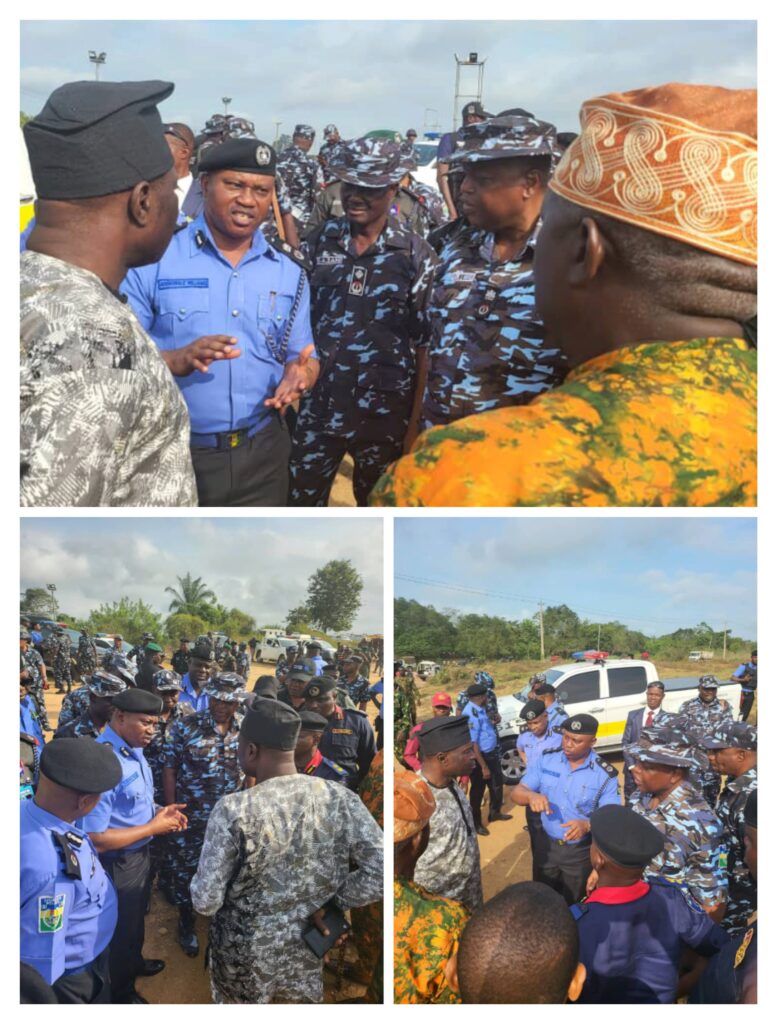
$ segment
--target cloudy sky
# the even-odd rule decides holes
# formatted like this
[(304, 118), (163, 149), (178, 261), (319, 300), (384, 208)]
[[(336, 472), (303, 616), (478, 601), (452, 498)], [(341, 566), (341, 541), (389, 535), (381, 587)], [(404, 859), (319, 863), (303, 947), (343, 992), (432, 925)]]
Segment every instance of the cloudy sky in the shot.
[(110, 603), (124, 596), (142, 599), (158, 612), (167, 613), (170, 597), (163, 592), (166, 585), (177, 587), (176, 577), (190, 571), (194, 577), (200, 576), (225, 606), (239, 608), (254, 616), (258, 625), (282, 624), (287, 611), (305, 600), (308, 576), (331, 559), (348, 558), (363, 577), (362, 607), (354, 625), (354, 632), (383, 632), (382, 520), (371, 518), (319, 518), (314, 521), (302, 518), (271, 519), (143, 518), (22, 519), (21, 590), (55, 583), (60, 609), (81, 617), (103, 602)]
[(575, 130), (580, 102), (594, 95), (675, 81), (742, 87), (756, 86), (756, 29), (754, 21), (393, 21), (157, 21), (74, 21), (21, 22), (21, 106), (28, 113), (38, 112), (50, 91), (65, 82), (93, 77), (87, 50), (105, 51), (108, 59), (101, 76), (106, 80), (161, 79), (176, 82), (176, 92), (161, 106), (164, 119), (185, 121), (198, 131), (208, 116), (223, 109), (221, 96), (232, 97), (231, 111), (253, 119), (260, 137), (274, 139), (276, 120), (284, 133), (300, 121), (313, 124), (320, 138), (324, 125), (333, 120), (346, 138), (377, 128), (422, 130), (436, 122), (449, 131), (453, 112), (455, 69), (453, 55), (475, 51), (486, 58), (483, 101), (491, 112), (519, 105), (556, 124), (560, 130)]
[[(727, 624), (736, 636), (756, 640), (756, 520), (732, 518), (661, 518), (568, 518), (476, 519), (397, 518), (395, 538), (396, 595), (442, 608), (520, 619), (536, 614), (540, 599), (547, 605), (565, 604), (592, 621), (617, 620), (653, 636), (704, 621), (717, 630)], [(451, 587), (433, 586), (418, 580), (444, 582)], [(490, 592), (489, 596), (456, 588)]]

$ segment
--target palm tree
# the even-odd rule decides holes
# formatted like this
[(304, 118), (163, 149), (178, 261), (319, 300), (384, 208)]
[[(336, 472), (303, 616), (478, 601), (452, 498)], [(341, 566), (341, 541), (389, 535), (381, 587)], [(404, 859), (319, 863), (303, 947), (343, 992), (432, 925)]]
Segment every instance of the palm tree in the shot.
[(169, 606), (170, 612), (205, 617), (202, 613), (204, 609), (212, 612), (212, 602), (216, 601), (216, 594), (206, 586), (200, 577), (193, 579), (188, 571), (184, 577), (177, 577), (179, 591), (171, 587), (166, 587), (165, 591), (174, 596)]

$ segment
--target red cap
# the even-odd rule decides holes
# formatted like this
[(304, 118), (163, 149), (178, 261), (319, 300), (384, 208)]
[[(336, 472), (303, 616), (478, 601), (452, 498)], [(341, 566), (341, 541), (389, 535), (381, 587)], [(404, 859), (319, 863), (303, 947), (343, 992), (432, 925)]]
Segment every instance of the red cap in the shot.
[(450, 708), (452, 707), (452, 699), (446, 692), (437, 692), (432, 698), (431, 702), (432, 706), (444, 706)]

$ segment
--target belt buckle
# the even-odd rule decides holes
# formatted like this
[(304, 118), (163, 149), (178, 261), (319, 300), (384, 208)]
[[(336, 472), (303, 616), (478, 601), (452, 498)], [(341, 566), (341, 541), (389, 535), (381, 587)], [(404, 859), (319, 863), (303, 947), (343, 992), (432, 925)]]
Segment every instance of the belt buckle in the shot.
[(244, 430), (238, 430), (227, 433), (227, 448), (233, 449), (239, 446), (243, 440)]

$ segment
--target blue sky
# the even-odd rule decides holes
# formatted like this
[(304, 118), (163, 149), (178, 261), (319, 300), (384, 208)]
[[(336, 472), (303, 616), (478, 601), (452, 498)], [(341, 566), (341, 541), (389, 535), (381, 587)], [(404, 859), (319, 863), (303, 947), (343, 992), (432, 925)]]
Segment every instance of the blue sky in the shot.
[(598, 94), (675, 81), (746, 87), (756, 86), (754, 21), (391, 21), (219, 21), (73, 21), (21, 22), (21, 109), (37, 113), (52, 89), (66, 81), (93, 77), (86, 51), (93, 49), (108, 53), (102, 78), (113, 80), (157, 78), (176, 82), (176, 91), (161, 107), (165, 120), (183, 120), (199, 131), (208, 116), (222, 109), (221, 96), (232, 97), (232, 111), (254, 119), (259, 137), (273, 139), (277, 120), (285, 133), (297, 122), (310, 122), (320, 135), (325, 124), (333, 120), (347, 138), (381, 126), (403, 131), (439, 121), (448, 131), (453, 111), (455, 65), (452, 54), (476, 51), (486, 59), (483, 100), (491, 112), (520, 105), (566, 130), (577, 129), (580, 102)]
[(350, 558), (363, 577), (362, 608), (354, 624), (354, 631), (383, 632), (382, 520), (371, 518), (287, 518), (283, 519), (263, 518), (108, 518), (41, 518), (21, 520), (21, 590), (55, 583), (60, 608), (79, 617), (103, 602), (111, 602), (125, 595), (142, 599), (159, 612), (167, 612), (170, 597), (163, 592), (166, 585), (177, 586), (175, 577), (189, 572), (202, 577), (226, 607), (237, 607), (254, 616), (259, 625), (282, 624), (287, 611), (304, 600), (309, 575), (332, 558)]
[[(535, 614), (540, 599), (547, 605), (565, 604), (592, 621), (618, 620), (654, 636), (705, 621), (717, 630), (726, 624), (736, 635), (756, 640), (756, 520), (735, 518), (568, 518), (475, 519), (397, 518), (395, 534), (395, 594), (437, 607), (521, 619)], [(437, 581), (502, 596), (486, 596), (409, 581), (401, 577)]]

